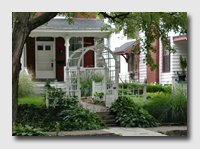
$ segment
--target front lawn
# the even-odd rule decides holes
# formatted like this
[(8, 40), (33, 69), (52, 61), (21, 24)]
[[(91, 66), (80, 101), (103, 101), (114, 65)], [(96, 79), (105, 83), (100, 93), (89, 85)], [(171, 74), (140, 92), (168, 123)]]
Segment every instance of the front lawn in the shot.
[(42, 96), (31, 96), (29, 97), (24, 97), (18, 98), (18, 105), (29, 104), (29, 105), (32, 104), (36, 106), (37, 107), (45, 106), (46, 104), (45, 103), (45, 99), (44, 101)]

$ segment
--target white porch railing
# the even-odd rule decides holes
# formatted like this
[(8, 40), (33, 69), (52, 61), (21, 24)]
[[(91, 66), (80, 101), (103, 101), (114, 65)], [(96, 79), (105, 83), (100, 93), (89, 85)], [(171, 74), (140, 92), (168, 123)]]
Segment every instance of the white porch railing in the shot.
[(187, 81), (181, 81), (183, 82), (175, 80), (178, 79), (174, 76), (172, 76), (172, 92), (176, 92), (177, 91), (176, 88), (177, 87), (181, 89), (186, 96), (187, 96)]

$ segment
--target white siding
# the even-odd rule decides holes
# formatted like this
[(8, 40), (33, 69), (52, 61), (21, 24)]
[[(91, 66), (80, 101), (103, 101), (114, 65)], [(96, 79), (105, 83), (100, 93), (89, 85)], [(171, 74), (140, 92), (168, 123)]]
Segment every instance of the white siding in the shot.
[[(145, 59), (145, 56), (144, 52), (141, 52), (140, 55), (139, 70), (139, 82), (144, 82), (144, 80), (147, 76), (147, 70), (146, 63), (144, 63), (143, 59)], [(141, 38), (144, 38), (144, 33), (141, 32), (140, 35)], [(141, 41), (140, 43), (140, 47), (142, 48), (143, 47), (143, 43)]]

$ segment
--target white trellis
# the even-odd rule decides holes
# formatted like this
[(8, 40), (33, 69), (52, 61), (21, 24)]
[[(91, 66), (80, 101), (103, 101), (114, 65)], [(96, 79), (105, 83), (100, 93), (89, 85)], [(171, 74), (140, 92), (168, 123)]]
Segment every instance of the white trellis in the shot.
[[(103, 99), (105, 100), (106, 106), (110, 106), (112, 102), (114, 102), (118, 97), (118, 65), (117, 60), (113, 52), (108, 48), (104, 46), (100, 45), (95, 45), (97, 46), (93, 46), (81, 48), (73, 52), (69, 58), (67, 63), (66, 66), (66, 84), (67, 86), (66, 91), (66, 95), (69, 96), (77, 96), (80, 105), (81, 97), (81, 87), (80, 80), (81, 74), (85, 73), (87, 69), (95, 70), (99, 70), (103, 72), (104, 76), (104, 80), (103, 85), (104, 83), (104, 87), (103, 91), (104, 95)], [(99, 58), (101, 59), (103, 63), (103, 67), (94, 67), (96, 68), (90, 67), (85, 68), (80, 66), (83, 65), (83, 58), (86, 53), (91, 50), (98, 54)], [(113, 59), (115, 65), (113, 66), (110, 65), (110, 60)], [(98, 49), (103, 49), (103, 51), (99, 53)], [(104, 54), (107, 53), (107, 55)]]

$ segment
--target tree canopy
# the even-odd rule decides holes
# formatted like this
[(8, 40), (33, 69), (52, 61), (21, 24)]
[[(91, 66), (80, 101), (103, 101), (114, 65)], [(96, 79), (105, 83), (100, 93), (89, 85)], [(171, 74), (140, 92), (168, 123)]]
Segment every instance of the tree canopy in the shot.
[[(143, 50), (146, 55), (146, 64), (150, 66), (152, 71), (156, 68), (158, 68), (158, 64), (154, 64), (154, 60), (151, 56), (151, 51), (155, 53), (156, 52), (156, 48), (152, 46), (152, 44), (157, 38), (157, 40), (161, 39), (162, 43), (165, 47), (168, 50), (172, 53), (175, 53), (176, 51), (175, 47), (171, 47), (169, 42), (171, 41), (167, 40), (169, 31), (173, 31), (175, 33), (183, 34), (187, 34), (187, 13), (185, 12), (100, 12), (96, 14), (98, 15), (100, 19), (105, 19), (105, 18), (109, 19), (107, 25), (101, 30), (108, 30), (109, 27), (113, 24), (117, 26), (117, 31), (119, 31), (123, 30), (124, 35), (129, 37), (133, 39), (136, 39), (137, 42), (142, 41), (143, 45), (138, 48), (137, 47), (132, 50), (133, 53), (137, 53), (138, 55)], [(141, 32), (144, 33), (144, 37), (137, 36), (137, 32)], [(110, 31), (111, 34), (115, 31)]]

